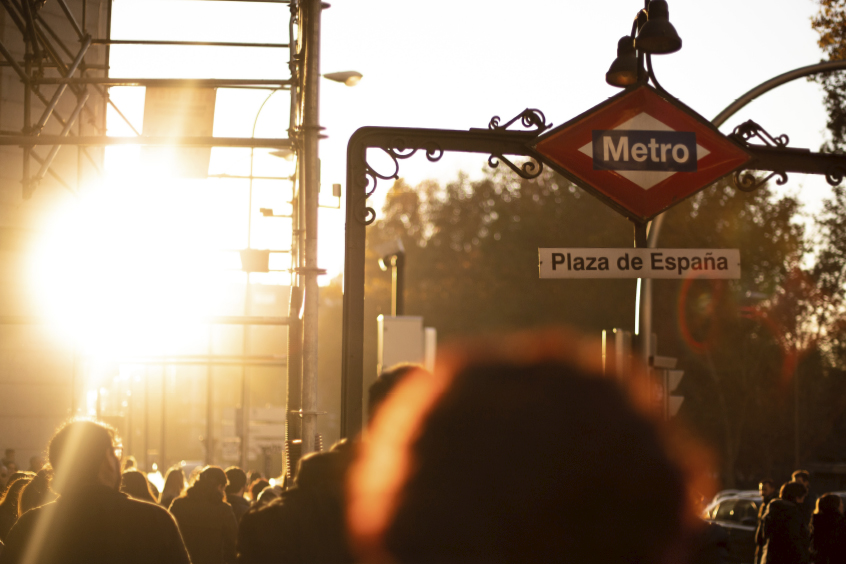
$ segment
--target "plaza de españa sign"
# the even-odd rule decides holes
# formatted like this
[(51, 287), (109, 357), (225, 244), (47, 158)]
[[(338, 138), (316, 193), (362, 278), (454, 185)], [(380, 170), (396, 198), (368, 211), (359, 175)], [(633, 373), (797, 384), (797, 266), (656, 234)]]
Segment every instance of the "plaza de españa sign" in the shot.
[(645, 222), (737, 169), (750, 160), (750, 155), (701, 116), (678, 101), (664, 96), (647, 84), (625, 91), (540, 137), (533, 147), (545, 163), (632, 220)]

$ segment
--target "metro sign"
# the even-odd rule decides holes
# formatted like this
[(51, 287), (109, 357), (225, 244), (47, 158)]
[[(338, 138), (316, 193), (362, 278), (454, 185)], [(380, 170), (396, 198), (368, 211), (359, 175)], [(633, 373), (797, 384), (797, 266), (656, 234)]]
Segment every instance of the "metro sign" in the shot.
[(641, 85), (620, 94), (540, 137), (533, 147), (545, 163), (633, 220), (646, 221), (744, 165), (751, 157), (745, 150), (726, 137), (705, 119), (678, 101), (665, 98), (649, 85)]

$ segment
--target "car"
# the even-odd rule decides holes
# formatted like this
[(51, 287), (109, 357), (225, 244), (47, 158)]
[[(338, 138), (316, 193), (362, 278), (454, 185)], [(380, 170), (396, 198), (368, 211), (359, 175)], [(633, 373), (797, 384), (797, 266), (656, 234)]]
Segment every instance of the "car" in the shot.
[(754, 562), (755, 544), (758, 511), (762, 502), (762, 498), (756, 491), (754, 496), (751, 492), (737, 492), (730, 494), (721, 491), (705, 509), (703, 517), (709, 522), (719, 525), (727, 532), (729, 539), (729, 554), (731, 561), (743, 564), (750, 564)]

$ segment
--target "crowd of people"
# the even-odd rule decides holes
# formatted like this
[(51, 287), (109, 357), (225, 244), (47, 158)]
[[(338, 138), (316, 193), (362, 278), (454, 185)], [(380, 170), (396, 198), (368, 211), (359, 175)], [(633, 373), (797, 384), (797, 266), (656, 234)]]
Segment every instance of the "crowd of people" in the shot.
[(835, 493), (826, 493), (815, 500), (810, 492), (810, 472), (803, 470), (793, 472), (791, 481), (784, 483), (777, 491), (774, 480), (768, 479), (762, 480), (759, 485), (762, 502), (759, 508), (755, 541), (756, 545), (755, 564), (832, 564), (846, 562), (846, 522), (843, 499)]
[[(12, 472), (0, 497), (0, 564), (95, 564), (99, 563), (230, 564), (393, 562), (538, 562), (569, 561), (582, 563), (683, 562), (715, 564), (724, 561), (723, 540), (696, 515), (695, 493), (711, 491), (710, 474), (687, 436), (682, 442), (651, 408), (651, 401), (603, 371), (598, 346), (576, 334), (553, 330), (466, 342), (439, 352), (438, 366), (432, 374), (415, 365), (401, 365), (383, 373), (369, 391), (369, 418), (362, 436), (301, 458), (293, 483), (281, 488), (236, 467), (207, 466), (186, 477), (179, 466), (168, 471), (161, 492), (123, 456), (119, 437), (111, 427), (95, 420), (72, 420), (59, 429), (48, 444), (44, 469)], [(792, 521), (807, 489), (792, 480), (760, 513), (761, 564), (814, 561), (829, 564), (827, 553), (841, 555), (839, 531), (842, 526), (841, 506), (822, 495), (812, 527)], [(784, 535), (808, 540), (799, 558), (781, 549)]]

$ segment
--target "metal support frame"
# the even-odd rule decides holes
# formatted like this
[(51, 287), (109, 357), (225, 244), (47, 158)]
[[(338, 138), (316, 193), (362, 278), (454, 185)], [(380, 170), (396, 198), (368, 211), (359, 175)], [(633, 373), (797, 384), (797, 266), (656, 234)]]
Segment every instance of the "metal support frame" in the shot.
[[(399, 162), (422, 150), (430, 162), (437, 162), (446, 151), (489, 154), (489, 164), (494, 167), (503, 162), (521, 177), (530, 179), (539, 176), (544, 164), (557, 168), (533, 149), (532, 142), (549, 127), (540, 111), (527, 109), (503, 126), (499, 126), (499, 117), (493, 118), (487, 130), (473, 129), (467, 131), (384, 127), (363, 127), (355, 132), (349, 142), (347, 152), (346, 230), (343, 311), (342, 390), (341, 437), (353, 437), (360, 431), (362, 423), (364, 318), (364, 267), (366, 227), (375, 221), (376, 211), (367, 206), (367, 199), (375, 192), (379, 179), (394, 179), (399, 177)], [(735, 172), (735, 181), (741, 189), (754, 189), (760, 186), (746, 170), (764, 170), (780, 177), (778, 183), (786, 182), (786, 172), (800, 172), (825, 175), (830, 184), (838, 184), (846, 175), (846, 156), (816, 153), (807, 150), (788, 148), (786, 135), (774, 138), (752, 121), (735, 130), (729, 138), (749, 152), (753, 157), (743, 170)], [(367, 149), (382, 149), (393, 161), (394, 169), (386, 174), (378, 172), (367, 163)], [(635, 247), (647, 247), (649, 242), (647, 221), (634, 221)], [(521, 155), (531, 158), (519, 167), (503, 155)], [(507, 128), (519, 120), (532, 131), (511, 131)], [(649, 347), (649, 339), (642, 339), (639, 345)], [(764, 144), (749, 143), (752, 138), (763, 140)], [(642, 285), (651, 290), (651, 283)]]
[[(488, 129), (453, 130), (382, 127), (365, 127), (356, 131), (349, 141), (347, 153), (346, 225), (343, 310), (341, 437), (354, 437), (362, 427), (363, 406), (364, 284), (366, 227), (376, 219), (376, 211), (367, 206), (367, 200), (376, 190), (378, 181), (398, 178), (400, 160), (406, 159), (421, 151), (430, 162), (438, 162), (446, 151), (489, 154), (488, 164), (495, 167), (501, 162), (526, 179), (537, 177), (542, 171), (542, 164), (529, 144), (549, 127), (540, 111), (528, 109), (501, 127), (499, 117), (492, 118)], [(381, 149), (393, 160), (395, 170), (381, 174), (367, 163), (368, 148)], [(504, 155), (528, 156), (532, 159), (520, 165), (515, 164)], [(518, 120), (530, 131), (517, 131), (507, 129)]]
[[(112, 86), (181, 86), (230, 88), (293, 89), (297, 86), (293, 79), (185, 79), (109, 78), (110, 45), (154, 46), (159, 45), (287, 49), (292, 52), (297, 48), (293, 37), (293, 26), (289, 26), (291, 41), (275, 43), (244, 43), (181, 41), (124, 40), (111, 38), (111, 0), (106, 0), (106, 37), (93, 38), (86, 30), (87, 1), (82, 4), (82, 19), (78, 20), (66, 0), (56, 0), (79, 43), (74, 49), (53, 28), (52, 20), (42, 16), (37, 5), (17, 0), (0, 0), (0, 4), (23, 39), (25, 51), (23, 61), (18, 61), (0, 40), (1, 65), (12, 67), (24, 88), (24, 110), (20, 134), (0, 133), (0, 146), (21, 146), (23, 155), (22, 195), (28, 199), (46, 175), (50, 174), (72, 193), (79, 193), (79, 188), (58, 175), (52, 167), (58, 148), (64, 145), (76, 146), (80, 155), (84, 156), (98, 175), (102, 173), (98, 160), (88, 152), (88, 147), (121, 144), (145, 144), (198, 146), (291, 147), (291, 139), (267, 140), (196, 138), (169, 139), (159, 138), (136, 139), (104, 136), (106, 107), (110, 105), (138, 136), (143, 137), (110, 98), (108, 88)], [(55, 110), (69, 89), (80, 100), (97, 96), (102, 100), (96, 122), (87, 119), (101, 135), (85, 136), (79, 124), (74, 135), (73, 125), (81, 123), (78, 112), (82, 111), (90, 118), (94, 117), (91, 103), (78, 103), (73, 117), (66, 119)], [(53, 119), (62, 127), (62, 135), (40, 135)], [(93, 50), (104, 55), (105, 61), (89, 65), (85, 59)], [(37, 145), (52, 145), (50, 154), (43, 158), (34, 151)], [(43, 104), (37, 120), (33, 120), (33, 97)], [(37, 175), (31, 176), (32, 159), (39, 165)], [(54, 88), (52, 92), (43, 92), (45, 86)], [(292, 0), (286, 0), (282, 3), (297, 4)]]

